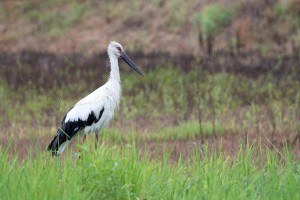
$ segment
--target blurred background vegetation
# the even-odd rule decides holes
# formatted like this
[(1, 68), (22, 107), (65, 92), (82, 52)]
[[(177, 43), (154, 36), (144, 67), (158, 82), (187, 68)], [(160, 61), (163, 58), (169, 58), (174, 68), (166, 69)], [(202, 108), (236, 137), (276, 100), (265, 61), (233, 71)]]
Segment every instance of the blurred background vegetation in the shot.
[(187, 0), (183, 2), (178, 0), (163, 1), (159, 0), (142, 1), (134, 0), (127, 1), (69, 0), (29, 0), (27, 1), (0, 1), (0, 123), (1, 129), (0, 140), (3, 144), (12, 138), (22, 140), (35, 138), (38, 142), (42, 138), (46, 141), (53, 136), (64, 114), (74, 103), (107, 81), (109, 67), (106, 49), (109, 41), (114, 40), (120, 42), (131, 57), (145, 73), (145, 78), (140, 78), (121, 62), (121, 74), (123, 94), (120, 108), (106, 133), (115, 141), (126, 141), (131, 139), (131, 130), (135, 129), (141, 139), (148, 141), (155, 140), (196, 141), (202, 144), (212, 138), (220, 142), (235, 143), (250, 140), (263, 140), (270, 141), (279, 148), (287, 144), (299, 151), (300, 137), (300, 84), (299, 67), (300, 45), (300, 0), (225, 0), (205, 1)]

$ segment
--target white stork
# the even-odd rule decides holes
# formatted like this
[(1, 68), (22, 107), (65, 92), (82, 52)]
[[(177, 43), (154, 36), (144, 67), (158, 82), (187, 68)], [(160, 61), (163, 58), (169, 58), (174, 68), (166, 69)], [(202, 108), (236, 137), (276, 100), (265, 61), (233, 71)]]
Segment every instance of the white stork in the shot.
[(114, 114), (114, 109), (118, 106), (121, 96), (120, 75), (119, 71), (118, 58), (122, 58), (129, 66), (139, 74), (143, 77), (143, 74), (128, 56), (124, 51), (123, 47), (119, 43), (115, 42), (110, 42), (108, 49), (108, 54), (111, 68), (108, 82), (75, 104), (65, 115), (61, 123), (61, 127), (59, 128), (54, 138), (48, 147), (48, 150), (52, 152), (52, 156), (59, 155), (63, 152), (66, 146), (71, 139), (78, 133), (83, 133), (84, 137), (90, 132), (94, 132), (96, 136), (96, 142), (98, 142), (98, 134), (101, 129), (108, 126), (109, 121), (111, 120)]

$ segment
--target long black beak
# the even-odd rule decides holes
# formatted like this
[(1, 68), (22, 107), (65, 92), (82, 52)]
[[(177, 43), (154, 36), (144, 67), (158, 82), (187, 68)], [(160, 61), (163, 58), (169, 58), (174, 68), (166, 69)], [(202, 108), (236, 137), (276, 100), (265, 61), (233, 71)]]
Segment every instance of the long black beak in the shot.
[(134, 63), (124, 51), (122, 51), (121, 54), (121, 58), (134, 70), (139, 74), (144, 77), (143, 73), (142, 73)]

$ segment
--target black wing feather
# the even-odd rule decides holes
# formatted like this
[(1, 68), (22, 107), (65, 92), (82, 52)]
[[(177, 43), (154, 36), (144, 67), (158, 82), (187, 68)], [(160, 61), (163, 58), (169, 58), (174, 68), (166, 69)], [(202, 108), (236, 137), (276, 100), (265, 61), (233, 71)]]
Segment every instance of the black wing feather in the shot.
[(93, 124), (93, 123), (97, 123), (100, 119), (104, 111), (104, 107), (103, 107), (99, 114), (99, 115), (98, 119), (93, 111), (89, 114), (87, 120), (83, 120), (79, 119), (76, 121), (71, 121), (65, 122), (65, 119), (67, 115), (66, 113), (62, 121), (61, 126), (58, 130), (55, 137), (49, 145), (47, 149), (52, 152), (52, 156), (57, 155), (57, 153), (59, 146), (68, 140), (71, 140), (74, 135), (76, 135), (77, 132), (83, 129), (87, 126), (89, 126)]

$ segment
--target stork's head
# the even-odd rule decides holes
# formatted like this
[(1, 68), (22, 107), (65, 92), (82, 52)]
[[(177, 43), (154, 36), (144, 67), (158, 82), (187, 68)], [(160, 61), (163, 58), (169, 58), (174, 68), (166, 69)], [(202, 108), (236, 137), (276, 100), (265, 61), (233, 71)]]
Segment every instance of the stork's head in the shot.
[(123, 59), (129, 66), (139, 74), (142, 76), (144, 76), (143, 74), (134, 63), (130, 58), (125, 52), (121, 44), (118, 43), (114, 41), (111, 41), (108, 47), (108, 54), (112, 54), (119, 58)]

